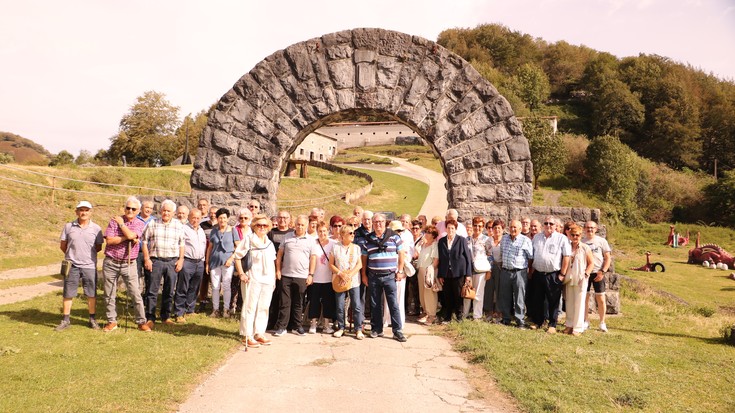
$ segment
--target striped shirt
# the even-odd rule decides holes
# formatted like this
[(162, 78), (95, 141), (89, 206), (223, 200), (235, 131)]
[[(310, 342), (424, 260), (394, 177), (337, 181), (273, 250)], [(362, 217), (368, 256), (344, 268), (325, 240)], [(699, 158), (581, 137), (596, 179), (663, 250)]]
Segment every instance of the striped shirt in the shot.
[[(105, 248), (105, 256), (109, 257), (115, 260), (122, 261), (128, 259), (128, 242), (125, 241), (115, 245), (111, 245), (107, 244)], [(124, 225), (129, 229), (136, 234), (139, 239), (141, 239), (144, 230), (145, 224), (141, 219), (133, 219), (130, 221), (125, 221), (125, 217), (123, 215)], [(124, 237), (124, 234), (115, 220), (111, 219), (104, 234), (105, 238), (112, 237)], [(140, 243), (136, 242), (131, 245), (130, 252), (130, 259), (135, 260), (138, 256), (140, 249)]]
[(378, 238), (375, 232), (371, 232), (366, 238), (366, 242), (361, 245), (363, 255), (367, 256), (367, 268), (368, 272), (383, 273), (397, 272), (398, 258), (398, 252), (403, 250), (403, 242), (399, 234), (392, 232), (389, 235), (386, 230), (382, 238)]
[(528, 269), (528, 261), (533, 259), (533, 249), (531, 241), (529, 238), (520, 234), (513, 240), (509, 234), (504, 234), (500, 243), (501, 247), (502, 261), (502, 267), (506, 269)]
[(163, 258), (178, 258), (180, 253), (180, 248), (184, 246), (184, 236), (183, 225), (177, 220), (172, 219), (167, 223), (158, 220), (150, 222), (143, 233), (143, 242), (147, 243), (150, 257)]

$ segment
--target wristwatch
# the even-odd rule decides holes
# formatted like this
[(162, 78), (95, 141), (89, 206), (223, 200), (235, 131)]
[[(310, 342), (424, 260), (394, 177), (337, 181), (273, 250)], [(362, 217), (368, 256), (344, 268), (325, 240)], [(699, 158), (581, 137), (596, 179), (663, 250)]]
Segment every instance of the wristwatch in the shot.
[(401, 270), (396, 273), (400, 274), (403, 274), (404, 272), (405, 271)]

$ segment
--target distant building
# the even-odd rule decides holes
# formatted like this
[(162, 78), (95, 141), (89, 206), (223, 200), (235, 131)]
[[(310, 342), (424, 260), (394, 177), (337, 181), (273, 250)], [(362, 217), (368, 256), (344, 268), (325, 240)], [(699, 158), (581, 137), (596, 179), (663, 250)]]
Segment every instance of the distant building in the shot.
[(411, 137), (415, 137), (417, 143), (421, 143), (415, 131), (406, 126), (397, 122), (353, 122), (349, 123), (335, 123), (321, 128), (316, 132), (336, 139), (339, 147), (343, 149), (366, 146), (389, 145), (395, 144), (397, 139), (401, 142), (402, 138)]
[(292, 159), (304, 160), (329, 161), (337, 154), (337, 139), (331, 137), (323, 133), (323, 128), (308, 135), (297, 147), (291, 155)]

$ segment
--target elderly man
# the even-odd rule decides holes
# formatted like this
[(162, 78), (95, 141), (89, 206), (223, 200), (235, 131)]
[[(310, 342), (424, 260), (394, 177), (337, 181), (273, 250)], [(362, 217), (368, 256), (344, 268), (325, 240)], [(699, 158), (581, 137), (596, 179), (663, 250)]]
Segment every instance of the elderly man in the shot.
[(248, 202), (247, 208), (251, 211), (252, 216), (261, 213), (261, 205), (259, 201), (254, 199), (253, 199)]
[(293, 237), (284, 240), (279, 247), (276, 259), (276, 279), (282, 281), (279, 312), (273, 336), (283, 336), (287, 329), (291, 329), (297, 335), (304, 336), (305, 332), (302, 326), (304, 292), (307, 286), (312, 284), (314, 271), (316, 267), (317, 245), (315, 240), (307, 236), (306, 231), (309, 221), (308, 217), (304, 215), (299, 215), (296, 220)]
[(155, 322), (156, 316), (157, 297), (159, 293), (162, 277), (164, 282), (160, 315), (163, 323), (171, 325), (175, 322), (170, 319), (177, 273), (183, 268), (185, 248), (183, 226), (179, 221), (173, 219), (173, 215), (176, 208), (175, 202), (166, 199), (161, 205), (161, 219), (149, 224), (143, 234), (143, 249), (145, 268), (152, 272), (146, 284), (145, 302), (146, 306), (146, 316), (149, 322)]
[[(291, 227), (291, 214), (287, 211), (283, 210), (278, 212), (276, 219), (276, 224), (268, 234), (268, 238), (273, 242), (275, 250), (278, 251), (280, 246), (285, 240), (294, 237), (294, 231)], [(282, 284), (281, 280), (276, 280), (276, 284), (271, 301), (269, 312), (269, 318), (267, 326), (267, 330), (274, 329), (278, 316), (280, 305), (280, 297), (282, 288)]]
[(544, 220), (544, 232), (535, 235), (532, 240), (533, 254), (533, 262), (529, 277), (529, 284), (536, 285), (529, 299), (533, 306), (529, 305), (528, 314), (533, 323), (532, 328), (539, 327), (548, 319), (548, 334), (556, 333), (559, 305), (565, 276), (569, 265), (571, 253), (571, 246), (568, 238), (556, 231), (556, 224), (553, 217), (547, 216)]
[(363, 284), (368, 284), (370, 292), (371, 322), (371, 338), (383, 337), (383, 310), (382, 297), (384, 293), (389, 310), (394, 339), (402, 343), (407, 340), (402, 331), (403, 325), (401, 321), (397, 292), (397, 282), (405, 278), (403, 270), (404, 259), (403, 248), (403, 242), (400, 235), (386, 229), (386, 217), (382, 214), (378, 213), (373, 216), (373, 231), (367, 237), (365, 243), (361, 245), (363, 267), (361, 271)]
[(185, 315), (193, 315), (195, 310), (196, 300), (198, 288), (202, 277), (204, 273), (204, 263), (207, 239), (205, 234), (200, 225), (201, 213), (200, 209), (193, 209), (188, 216), (188, 221), (183, 227), (185, 245), (184, 250), (184, 263), (182, 268), (179, 272), (176, 287), (175, 304), (175, 314), (177, 323), (186, 323)]
[[(150, 200), (145, 200), (140, 204), (138, 214), (135, 218), (143, 222), (143, 231), (150, 222), (156, 219), (153, 215), (154, 203)], [(137, 272), (139, 279), (138, 285), (141, 290), (144, 290), (145, 286), (145, 280), (149, 278), (150, 274), (148, 270), (145, 269), (142, 251), (142, 235), (138, 239), (141, 244), (138, 248), (139, 253), (137, 254), (136, 265)]]
[[(603, 333), (608, 331), (605, 321), (606, 310), (605, 283), (604, 274), (609, 271), (611, 263), (611, 248), (606, 239), (597, 235), (598, 227), (594, 221), (588, 221), (585, 225), (585, 237), (582, 241), (590, 247), (592, 251), (594, 262), (593, 270), (590, 276), (591, 281), (588, 285), (588, 294), (591, 294), (591, 289), (593, 286), (600, 323), (599, 328)], [(587, 298), (585, 309), (585, 328), (589, 327), (589, 297)]]
[(456, 235), (464, 237), (468, 237), (468, 232), (466, 226), (459, 221), (459, 217), (457, 209), (448, 209), (445, 216), (445, 220), (440, 222), (436, 224), (436, 227), (439, 232), (439, 239), (447, 235), (446, 227), (445, 223), (449, 220), (453, 220), (457, 222), (457, 230)]
[[(366, 241), (368, 235), (373, 229), (372, 221), (374, 213), (368, 209), (362, 212), (361, 221), (361, 226), (355, 229), (353, 243), (362, 247)], [(365, 283), (360, 285), (360, 296), (364, 304), (363, 309), (365, 319), (369, 319), (371, 316), (371, 309), (369, 304), (369, 298), (370, 294), (368, 285)], [(364, 271), (364, 264), (363, 269)]]
[(103, 240), (100, 226), (91, 221), (92, 207), (91, 203), (87, 201), (80, 201), (75, 208), (77, 219), (65, 225), (60, 236), (60, 248), (71, 267), (64, 279), (63, 296), (63, 318), (61, 322), (54, 330), (62, 331), (70, 327), (70, 313), (73, 299), (77, 294), (78, 286), (81, 279), (84, 292), (87, 297), (89, 316), (89, 327), (96, 330), (100, 328), (96, 320), (95, 310), (96, 306), (96, 272), (97, 254), (101, 249)]
[(502, 314), (502, 323), (509, 326), (513, 317), (516, 321), (518, 328), (527, 329), (524, 319), (525, 314), (525, 292), (529, 267), (533, 262), (533, 247), (530, 239), (520, 233), (522, 226), (520, 220), (512, 220), (509, 225), (509, 233), (504, 235), (500, 241), (501, 257), (501, 266), (497, 296), (498, 306)]
[(200, 225), (204, 222), (210, 221), (209, 220), (209, 215), (208, 217), (209, 207), (210, 205), (208, 200), (205, 198), (200, 198), (197, 202), (197, 209), (201, 212), (201, 216)]
[(107, 320), (108, 321), (103, 330), (109, 332), (117, 329), (117, 320), (116, 303), (118, 279), (122, 277), (125, 283), (127, 296), (132, 299), (135, 313), (135, 321), (141, 331), (150, 332), (152, 323), (147, 323), (141, 294), (137, 268), (134, 264), (140, 252), (140, 240), (145, 227), (144, 221), (136, 217), (136, 213), (141, 207), (141, 203), (136, 197), (129, 197), (125, 203), (124, 215), (116, 216), (111, 219), (105, 232), (105, 258), (103, 264), (103, 273)]
[(176, 213), (176, 219), (184, 225), (188, 222), (189, 210), (188, 206), (183, 205), (181, 205), (177, 208)]
[(532, 238), (530, 227), (531, 223), (531, 219), (528, 217), (523, 217), (521, 220), (521, 235), (523, 235), (527, 237)]
[(356, 206), (353, 210), (353, 216), (360, 218), (361, 218), (363, 213), (364, 213), (364, 209), (360, 206)]
[[(207, 211), (202, 211), (202, 220), (200, 221), (200, 225), (204, 231), (208, 243), (209, 241), (209, 237), (214, 225), (216, 225), (216, 212), (219, 208), (215, 206), (209, 206)], [(198, 312), (203, 313), (207, 313), (208, 296), (210, 284), (210, 277), (205, 265), (205, 271), (200, 283), (198, 301), (200, 302), (200, 306)]]

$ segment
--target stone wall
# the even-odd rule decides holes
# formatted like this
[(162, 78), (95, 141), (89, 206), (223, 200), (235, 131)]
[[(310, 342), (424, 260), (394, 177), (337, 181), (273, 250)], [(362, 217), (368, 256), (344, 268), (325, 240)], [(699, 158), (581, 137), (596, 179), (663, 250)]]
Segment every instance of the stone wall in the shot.
[(194, 198), (203, 195), (219, 205), (239, 205), (251, 198), (260, 200), (268, 214), (272, 214), (281, 170), (290, 154), (309, 133), (332, 122), (354, 119), (355, 115), (373, 114), (405, 124), (431, 146), (445, 166), (449, 204), (465, 215), (493, 209), (529, 205), (532, 197), (532, 167), (528, 144), (507, 100), (467, 62), (434, 42), (420, 37), (379, 29), (355, 29), (330, 34), (295, 44), (268, 57), (239, 79), (217, 104), (202, 135), (191, 179)]

